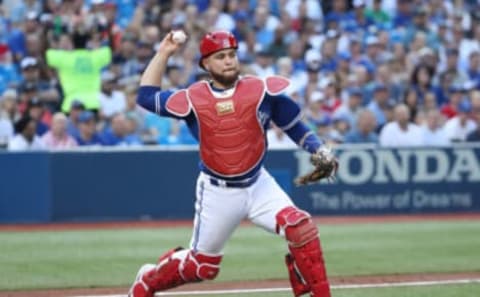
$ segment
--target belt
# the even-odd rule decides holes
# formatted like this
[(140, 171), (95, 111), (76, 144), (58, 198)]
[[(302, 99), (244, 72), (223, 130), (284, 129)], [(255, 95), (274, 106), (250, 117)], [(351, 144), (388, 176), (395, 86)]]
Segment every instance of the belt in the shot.
[(256, 175), (246, 180), (236, 181), (228, 181), (211, 177), (208, 178), (211, 184), (215, 186), (227, 188), (246, 188), (250, 186), (257, 181), (260, 174), (258, 172)]

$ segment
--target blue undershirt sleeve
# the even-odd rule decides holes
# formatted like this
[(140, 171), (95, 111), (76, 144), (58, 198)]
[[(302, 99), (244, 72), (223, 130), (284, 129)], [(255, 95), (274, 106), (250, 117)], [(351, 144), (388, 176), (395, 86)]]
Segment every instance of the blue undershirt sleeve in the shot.
[(151, 86), (140, 86), (137, 97), (137, 104), (150, 111), (163, 116), (173, 116), (169, 113), (168, 113), (165, 107), (166, 102), (169, 97), (173, 92), (168, 90), (162, 91), (159, 87)]
[(298, 121), (294, 126), (284, 132), (291, 138), (291, 139), (301, 147), (310, 153), (315, 153), (321, 147), (323, 143), (309, 127), (301, 121)]
[(298, 145), (310, 153), (315, 153), (323, 143), (309, 127), (302, 122), (302, 114), (298, 105), (289, 97), (283, 94), (281, 95), (270, 95), (272, 102), (272, 121), (280, 128)]

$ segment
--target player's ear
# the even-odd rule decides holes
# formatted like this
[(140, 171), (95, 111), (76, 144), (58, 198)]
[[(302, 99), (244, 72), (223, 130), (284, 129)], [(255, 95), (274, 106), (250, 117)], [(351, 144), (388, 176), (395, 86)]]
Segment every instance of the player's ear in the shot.
[(204, 66), (205, 70), (210, 71), (210, 69), (209, 65), (204, 62), (202, 62), (203, 64), (203, 68)]

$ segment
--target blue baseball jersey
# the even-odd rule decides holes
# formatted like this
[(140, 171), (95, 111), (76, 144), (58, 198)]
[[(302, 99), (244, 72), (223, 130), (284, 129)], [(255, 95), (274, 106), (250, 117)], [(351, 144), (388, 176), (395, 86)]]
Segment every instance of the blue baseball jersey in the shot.
[[(321, 140), (301, 121), (302, 114), (298, 105), (289, 97), (283, 94), (273, 95), (266, 93), (265, 94), (257, 113), (257, 117), (263, 126), (263, 130), (266, 132), (270, 126), (271, 121), (280, 128), (294, 141), (305, 150), (311, 153), (315, 153), (322, 144)], [(174, 92), (170, 90), (162, 90), (158, 87), (150, 86), (141, 86), (138, 93), (137, 103), (144, 108), (161, 116), (184, 119), (192, 135), (198, 140), (199, 131), (197, 119), (193, 111), (182, 117), (169, 112), (166, 107), (166, 103), (169, 98)], [(256, 175), (263, 165), (264, 154), (261, 162), (247, 173), (241, 176), (227, 178), (216, 174), (212, 172), (200, 161), (200, 169), (204, 172), (212, 176), (227, 180), (243, 180)], [(214, 92), (221, 92), (226, 91), (210, 86)]]

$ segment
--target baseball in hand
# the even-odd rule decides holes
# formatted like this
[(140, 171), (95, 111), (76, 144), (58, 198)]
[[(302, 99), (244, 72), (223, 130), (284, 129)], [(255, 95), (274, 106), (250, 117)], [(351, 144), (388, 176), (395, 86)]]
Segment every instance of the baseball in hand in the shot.
[(187, 37), (185, 33), (181, 30), (178, 30), (173, 32), (172, 37), (173, 41), (174, 41), (179, 44), (182, 44), (186, 41)]

